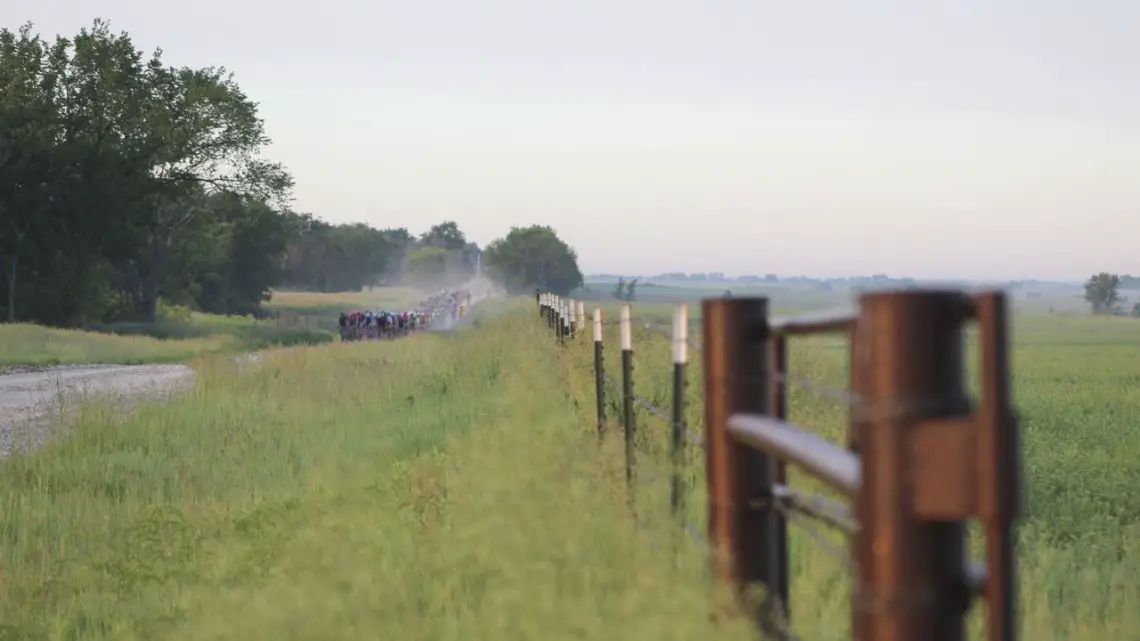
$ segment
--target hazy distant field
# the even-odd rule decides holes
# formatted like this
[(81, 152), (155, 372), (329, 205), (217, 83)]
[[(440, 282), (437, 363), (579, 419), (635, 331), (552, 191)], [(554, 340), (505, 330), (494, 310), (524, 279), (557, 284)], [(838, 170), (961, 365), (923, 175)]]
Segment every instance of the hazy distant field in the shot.
[[(221, 356), (197, 361), (198, 389), (167, 405), (144, 406), (130, 418), (93, 407), (80, 417), (73, 436), (32, 455), (0, 463), (0, 639), (421, 639), (752, 639), (743, 623), (717, 628), (707, 619), (706, 551), (684, 537), (678, 566), (671, 563), (664, 443), (668, 427), (640, 411), (639, 526), (625, 514), (621, 445), (615, 420), (600, 451), (594, 434), (591, 350), (585, 341), (561, 350), (538, 322), (530, 300), (484, 307), (467, 331), (390, 342), (342, 344), (267, 354), (259, 363), (240, 366)], [(1023, 638), (1035, 641), (1140, 639), (1140, 464), (1140, 388), (1140, 320), (1038, 314), (1016, 318), (1014, 374), (1027, 463), (1026, 524), (1021, 532)], [(840, 561), (793, 525), (793, 627), (804, 640), (837, 641), (848, 637), (848, 584)], [(791, 357), (793, 374), (823, 385), (844, 386), (846, 354), (836, 339), (794, 340)], [(669, 399), (669, 355), (666, 340), (639, 330), (635, 340), (637, 392), (663, 406)], [(795, 388), (791, 394), (792, 419), (838, 437), (847, 419), (844, 408)], [(691, 452), (689, 519), (703, 529), (701, 456)], [(690, 369), (690, 424), (701, 430), (699, 363)], [(668, 318), (669, 305), (635, 305), (635, 318)], [(607, 345), (617, 345), (616, 327), (608, 327)]]
[[(781, 283), (769, 284), (765, 283), (747, 284), (738, 282), (650, 280), (646, 282), (639, 282), (636, 288), (636, 301), (644, 303), (667, 302), (695, 302), (704, 297), (720, 297), (729, 292), (736, 297), (768, 297), (774, 308), (803, 311), (821, 309), (850, 304), (858, 295), (850, 286), (838, 285)], [(1006, 291), (1014, 308), (1020, 311), (1042, 313), (1087, 313), (1089, 308), (1083, 297), (1083, 291), (1079, 285), (1039, 284)], [(616, 280), (588, 280), (583, 287), (591, 295), (582, 298), (611, 299)], [(1140, 302), (1140, 291), (1121, 290), (1121, 294), (1126, 300), (1125, 308), (1130, 309), (1133, 302)]]

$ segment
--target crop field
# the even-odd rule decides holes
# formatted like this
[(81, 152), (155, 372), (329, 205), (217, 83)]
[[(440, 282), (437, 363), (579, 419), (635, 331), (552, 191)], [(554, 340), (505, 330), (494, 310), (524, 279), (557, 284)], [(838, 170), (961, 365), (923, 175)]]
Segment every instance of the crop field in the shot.
[[(35, 453), (0, 462), (0, 639), (631, 639), (751, 639), (755, 633), (741, 620), (718, 626), (710, 622), (705, 548), (669, 523), (664, 445), (668, 426), (640, 412), (637, 522), (628, 513), (616, 412), (600, 447), (594, 427), (591, 349), (585, 340), (560, 349), (535, 316), (532, 300), (488, 303), (458, 333), (418, 335), (403, 341), (341, 344), (267, 352), (254, 364), (208, 354), (193, 361), (198, 387), (166, 404), (143, 404), (128, 416), (94, 403), (60, 428), (69, 434)], [(1023, 638), (1039, 641), (1140, 639), (1140, 498), (1140, 434), (1140, 321), (1043, 315), (1018, 317), (1015, 327), (1015, 391), (1022, 422), (1027, 490), (1021, 544)], [(805, 640), (840, 640), (848, 636), (848, 583), (843, 563), (816, 540), (792, 525), (792, 628)], [(790, 369), (795, 376), (838, 388), (845, 384), (846, 351), (838, 340), (793, 340)], [(637, 391), (659, 405), (668, 406), (670, 362), (667, 340), (642, 329), (635, 337)], [(846, 409), (795, 388), (790, 395), (792, 420), (837, 437), (845, 429)], [(703, 528), (701, 456), (694, 450), (690, 470), (689, 519)], [(689, 423), (700, 430), (700, 370), (697, 362), (690, 368)], [(668, 320), (669, 306), (635, 304), (635, 319)], [(609, 371), (617, 375), (617, 327), (606, 327)]]

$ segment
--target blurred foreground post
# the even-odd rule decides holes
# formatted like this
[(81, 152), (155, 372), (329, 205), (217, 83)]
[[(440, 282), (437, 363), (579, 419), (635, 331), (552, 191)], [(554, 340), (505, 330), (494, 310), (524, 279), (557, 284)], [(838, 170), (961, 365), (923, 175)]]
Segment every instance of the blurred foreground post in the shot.
[(762, 298), (705, 299), (702, 303), (703, 364), (705, 384), (705, 443), (709, 509), (708, 537), (713, 549), (713, 568), (715, 576), (735, 589), (742, 603), (751, 604), (746, 598), (752, 585), (763, 585), (766, 599), (750, 613), (758, 622), (769, 623), (782, 608), (787, 590), (786, 576), (782, 571), (786, 554), (786, 540), (781, 540), (768, 515), (772, 511), (774, 459), (733, 438), (727, 430), (728, 418), (735, 414), (770, 415), (768, 301)]
[(859, 528), (854, 536), (857, 567), (856, 591), (853, 597), (853, 633), (858, 641), (889, 639), (933, 641), (961, 641), (964, 637), (964, 615), (970, 603), (966, 582), (964, 513), (957, 513), (956, 499), (965, 495), (968, 438), (970, 405), (964, 378), (962, 324), (969, 312), (968, 303), (959, 291), (924, 291), (916, 292), (879, 292), (861, 295), (857, 342), (868, 358), (871, 375), (859, 381), (862, 396), (856, 409), (858, 446), (862, 462), (861, 486), (854, 502)]

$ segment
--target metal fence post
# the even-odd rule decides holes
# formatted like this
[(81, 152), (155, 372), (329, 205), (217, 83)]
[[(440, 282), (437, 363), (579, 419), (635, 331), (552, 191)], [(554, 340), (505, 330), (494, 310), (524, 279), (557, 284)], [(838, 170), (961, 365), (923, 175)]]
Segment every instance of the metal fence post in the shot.
[(684, 484), (683, 477), (684, 465), (685, 409), (686, 367), (688, 359), (688, 305), (682, 304), (675, 307), (673, 323), (673, 387), (671, 455), (672, 471), (671, 508), (673, 517), (683, 522), (684, 512)]
[[(777, 610), (771, 613), (781, 617), (786, 627), (790, 622), (790, 589), (789, 558), (786, 515), (776, 504), (774, 498), (764, 506), (763, 515), (769, 543), (763, 550), (768, 556), (765, 565), (768, 569), (769, 590), (773, 590), (776, 599), (770, 605)], [(771, 415), (781, 420), (788, 420), (787, 382), (788, 360), (786, 336), (772, 333), (768, 336), (769, 357), (768, 402)], [(774, 456), (767, 455), (766, 460), (766, 487), (770, 488), (776, 485), (786, 485), (786, 463)]]
[(768, 302), (763, 298), (721, 298), (702, 301), (702, 348), (705, 390), (705, 440), (709, 511), (708, 523), (709, 539), (713, 549), (713, 570), (717, 577), (734, 588), (740, 598), (748, 597), (749, 588), (758, 583), (766, 588), (765, 602), (759, 604), (743, 601), (753, 615), (761, 624), (769, 623), (786, 598), (786, 575), (780, 573), (787, 560), (779, 556), (786, 551), (786, 541), (779, 540), (779, 531), (772, 528), (773, 520), (754, 506), (767, 504), (771, 510), (773, 465), (772, 458), (732, 438), (727, 431), (727, 419), (738, 413), (769, 414)]
[[(861, 399), (855, 408), (858, 444), (862, 459), (862, 483), (855, 502), (859, 528), (854, 538), (858, 569), (853, 604), (853, 628), (856, 641), (888, 640), (961, 641), (964, 637), (964, 614), (968, 606), (965, 578), (965, 528), (960, 521), (932, 520), (915, 513), (922, 488), (915, 475), (930, 473), (917, 468), (916, 437), (936, 419), (953, 428), (967, 428), (947, 419), (967, 417), (971, 409), (964, 382), (962, 325), (970, 310), (968, 302), (959, 291), (875, 292), (861, 296), (857, 346), (874, 365), (858, 370)], [(949, 478), (937, 490), (958, 492), (949, 485), (961, 479)], [(938, 456), (954, 461), (956, 452), (942, 451)]]
[(574, 338), (576, 329), (576, 318), (575, 314), (576, 306), (576, 301), (570, 299), (566, 301), (566, 323), (565, 332), (567, 339), (571, 340)]
[(603, 337), (602, 310), (596, 307), (593, 312), (594, 365), (595, 373), (597, 431), (600, 440), (604, 435), (605, 429), (605, 383)]
[(976, 421), (978, 492), (978, 514), (985, 530), (986, 574), (984, 594), (987, 612), (987, 634), (989, 641), (1014, 641), (1017, 630), (1017, 584), (1015, 524), (1019, 511), (1019, 490), (1021, 482), (1021, 449), (1017, 418), (1012, 407), (1009, 370), (1006, 299), (999, 291), (976, 296), (975, 306), (981, 349), (982, 384)]
[(565, 300), (560, 300), (559, 305), (559, 315), (557, 327), (557, 338), (560, 345), (564, 345), (568, 321), (566, 311), (566, 306), (567, 304)]
[(623, 424), (625, 444), (626, 476), (630, 502), (632, 508), (634, 496), (634, 479), (636, 459), (635, 448), (635, 434), (636, 430), (634, 404), (633, 379), (633, 360), (631, 314), (631, 306), (627, 304), (622, 306), (620, 314), (620, 332), (623, 398)]

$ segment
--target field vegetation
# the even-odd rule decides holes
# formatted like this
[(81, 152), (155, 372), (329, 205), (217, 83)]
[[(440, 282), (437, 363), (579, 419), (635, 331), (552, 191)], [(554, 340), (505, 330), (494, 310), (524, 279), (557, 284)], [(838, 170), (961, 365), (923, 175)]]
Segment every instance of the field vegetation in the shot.
[[(1130, 489), (1140, 485), (1140, 441), (1131, 417), (1140, 411), (1140, 322), (1124, 317), (1027, 314), (1015, 316), (1013, 364), (1015, 400), (1021, 419), (1025, 479), (1024, 514), (1020, 535), (1022, 638), (1038, 640), (1140, 638), (1140, 580), (1140, 502)], [(795, 632), (803, 639), (849, 639), (848, 576), (838, 553), (844, 550), (842, 540), (815, 529), (803, 530), (792, 524), (792, 603)], [(672, 305), (633, 303), (636, 392), (666, 410), (671, 402), (671, 353), (661, 330), (669, 330)], [(845, 342), (832, 337), (794, 339), (790, 344), (791, 374), (814, 384), (844, 389), (847, 375)], [(839, 440), (846, 433), (846, 408), (799, 387), (790, 390), (791, 420)], [(662, 479), (668, 425), (641, 410), (642, 446)], [(698, 356), (690, 368), (688, 397), (690, 426), (701, 429), (700, 369)], [(618, 326), (606, 323), (609, 374), (618, 377)], [(583, 346), (578, 351), (581, 386), (592, 389), (592, 351)], [(792, 472), (792, 485), (824, 494), (828, 493), (812, 479)], [(694, 493), (690, 521), (700, 524), (704, 509), (702, 492)], [(694, 452), (695, 483), (703, 483), (701, 462)], [(610, 416), (618, 416), (617, 394), (611, 390)], [(652, 489), (654, 500), (666, 501), (666, 488)], [(981, 559), (980, 536), (971, 541), (975, 554)], [(616, 308), (607, 318), (617, 319)]]
[[(561, 349), (538, 322), (529, 300), (485, 306), (464, 331), (385, 342), (271, 352), (254, 365), (208, 356), (195, 361), (197, 390), (165, 405), (145, 405), (128, 417), (93, 404), (66, 427), (73, 435), (31, 455), (0, 463), (0, 529), (7, 544), (0, 553), (0, 638), (104, 639), (451, 638), (746, 639), (751, 634), (741, 622), (718, 628), (710, 624), (703, 544), (671, 527), (667, 514), (666, 425), (640, 411), (637, 523), (627, 513), (616, 411), (600, 449), (593, 423), (592, 362), (586, 342)], [(1083, 640), (1140, 637), (1140, 506), (1130, 492), (1140, 482), (1139, 447), (1129, 420), (1140, 408), (1133, 384), (1140, 376), (1140, 326), (1127, 319), (1029, 316), (1017, 319), (1015, 372), (1026, 459), (1026, 520), (1021, 532), (1023, 638)], [(847, 578), (842, 562), (810, 535), (792, 526), (794, 630), (804, 639), (837, 640), (848, 636)], [(669, 354), (665, 339), (641, 329), (635, 337), (637, 390), (650, 401), (668, 406)], [(795, 340), (791, 362), (796, 376), (838, 387), (845, 383), (845, 352), (835, 340)], [(844, 408), (799, 390), (792, 390), (793, 420), (839, 437), (845, 422)], [(703, 529), (700, 455), (690, 452), (688, 521)], [(690, 369), (690, 424), (701, 429), (699, 363)], [(637, 316), (665, 318), (669, 308), (640, 305)], [(606, 344), (617, 345), (616, 327), (610, 326)], [(809, 480), (794, 476), (795, 485), (815, 489)]]
[(0, 324), (0, 367), (25, 366), (47, 366), (73, 364), (133, 364), (181, 362), (207, 354), (231, 354), (292, 345), (314, 345), (332, 341), (335, 336), (303, 315), (287, 315), (284, 322), (274, 316), (260, 319), (249, 316), (224, 316), (193, 312), (186, 308), (163, 305), (158, 321), (133, 323), (125, 322), (97, 325), (88, 330), (61, 329), (29, 324)]
[[(585, 339), (560, 348), (539, 323), (529, 297), (481, 306), (453, 333), (423, 333), (404, 340), (329, 345), (337, 314), (351, 307), (406, 307), (423, 297), (414, 288), (452, 287), (485, 272), (512, 294), (577, 291), (604, 306), (611, 373), (617, 375), (615, 282), (584, 282), (575, 251), (544, 225), (513, 228), (481, 249), (450, 219), (421, 231), (324, 222), (317, 214), (291, 211), (293, 176), (265, 153), (270, 143), (256, 104), (221, 67), (190, 68), (138, 49), (130, 37), (99, 19), (72, 37), (43, 38), (30, 26), (0, 31), (0, 210), (6, 213), (0, 229), (0, 366), (191, 361), (197, 385), (166, 403), (134, 402), (131, 412), (97, 401), (69, 413), (45, 448), (0, 461), (0, 640), (319, 639), (753, 639), (746, 622), (710, 623), (705, 548), (668, 520), (664, 424), (639, 411), (636, 521), (630, 517), (615, 403), (601, 444), (594, 427), (592, 358)], [(1073, 288), (1010, 283), (1022, 307), (1059, 312), (1016, 317), (1014, 364), (1016, 403), (1021, 413), (1026, 480), (1021, 547), (1022, 638), (1034, 641), (1140, 640), (1140, 437), (1140, 321), (1119, 317), (1136, 278), (1105, 273)], [(638, 282), (635, 296), (637, 393), (661, 407), (669, 403), (668, 303), (724, 294), (773, 296), (775, 313), (830, 307), (851, 294), (850, 284), (771, 277), (751, 284)], [(830, 641), (849, 637), (849, 582), (836, 537), (818, 539), (792, 527), (793, 629), (804, 640)], [(847, 357), (842, 340), (824, 338), (793, 341), (792, 374), (822, 385), (843, 388)], [(835, 438), (844, 432), (846, 408), (796, 388), (791, 393), (792, 419)], [(703, 462), (689, 451), (687, 521), (703, 530)], [(700, 362), (690, 368), (688, 420), (701, 430)], [(234, 353), (277, 347), (253, 362), (235, 360)], [(792, 476), (799, 487), (818, 489), (809, 479)], [(1061, 315), (1092, 309), (1099, 317)], [(693, 304), (693, 336), (701, 330)]]

